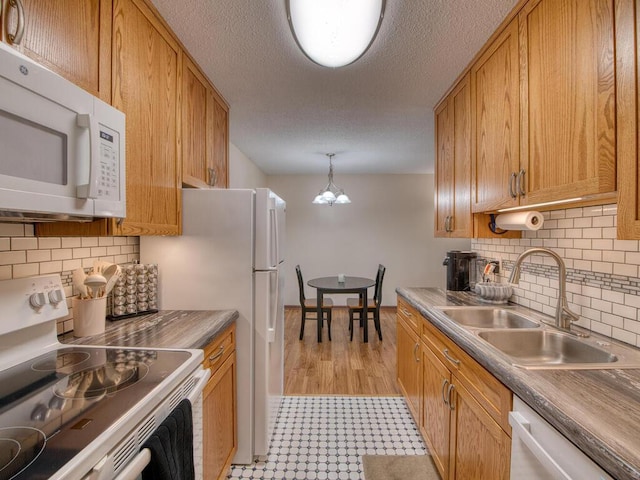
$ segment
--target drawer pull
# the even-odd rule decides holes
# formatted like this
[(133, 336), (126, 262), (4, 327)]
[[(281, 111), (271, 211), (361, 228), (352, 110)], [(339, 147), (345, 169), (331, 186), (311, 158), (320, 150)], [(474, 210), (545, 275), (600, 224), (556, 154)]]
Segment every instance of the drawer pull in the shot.
[(446, 359), (455, 365), (458, 366), (460, 365), (460, 360), (456, 359), (450, 355), (448, 350), (446, 347), (443, 351), (443, 353)]
[(224, 345), (223, 345), (219, 347), (219, 352), (209, 357), (209, 361), (212, 362), (223, 355), (224, 351)]
[(421, 361), (420, 360), (417, 356), (416, 354), (419, 347), (419, 345), (417, 342), (414, 347), (413, 353), (414, 359), (417, 362)]
[(412, 315), (409, 311), (404, 308), (401, 308), (402, 311), (406, 316), (411, 317)]
[(448, 401), (446, 397), (445, 396), (445, 390), (448, 383), (449, 385), (449, 381), (447, 379), (443, 379), (441, 392), (442, 396), (443, 402), (445, 405), (448, 405)]
[(455, 410), (455, 402), (452, 401), (452, 394), (455, 389), (455, 385), (454, 384), (450, 384), (447, 391), (447, 400), (449, 401), (445, 402), (449, 405), (450, 410), (453, 411)]

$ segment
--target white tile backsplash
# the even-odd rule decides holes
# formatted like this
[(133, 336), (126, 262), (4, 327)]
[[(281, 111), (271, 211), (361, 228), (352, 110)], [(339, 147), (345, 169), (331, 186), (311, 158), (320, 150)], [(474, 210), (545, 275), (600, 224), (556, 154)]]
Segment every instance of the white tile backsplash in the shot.
[(71, 286), (71, 271), (80, 267), (90, 269), (96, 259), (116, 263), (128, 263), (139, 259), (139, 237), (35, 237), (33, 225), (0, 223), (0, 280), (55, 273), (61, 273), (70, 311), (69, 316), (58, 320), (58, 334), (73, 330), (73, 312), (71, 308), (71, 298), (75, 293)]
[[(506, 282), (517, 256), (530, 247), (539, 246), (550, 248), (562, 256), (567, 267), (567, 295), (570, 308), (582, 316), (578, 324), (591, 330), (640, 347), (640, 241), (615, 239), (617, 219), (617, 207), (613, 204), (602, 206), (575, 208), (544, 213), (545, 223), (540, 230), (523, 232), (523, 239), (472, 239), (472, 249), (482, 257), (501, 260), (504, 266), (496, 280)], [(524, 261), (520, 284), (515, 286), (512, 301), (550, 315), (554, 314), (558, 291), (558, 277), (556, 263), (548, 257), (533, 255)]]

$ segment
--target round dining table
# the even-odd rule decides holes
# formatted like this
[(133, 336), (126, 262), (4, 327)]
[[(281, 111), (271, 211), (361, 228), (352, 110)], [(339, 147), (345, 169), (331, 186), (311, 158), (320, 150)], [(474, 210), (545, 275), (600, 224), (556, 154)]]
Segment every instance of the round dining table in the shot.
[(368, 343), (367, 301), (367, 289), (375, 285), (375, 280), (362, 277), (344, 276), (344, 282), (340, 282), (338, 276), (332, 276), (328, 277), (322, 277), (311, 279), (306, 283), (311, 287), (316, 288), (317, 292), (317, 326), (317, 342), (322, 343), (322, 317), (321, 306), (323, 303), (323, 294), (358, 294), (363, 303), (363, 318), (365, 318), (363, 327), (364, 343)]

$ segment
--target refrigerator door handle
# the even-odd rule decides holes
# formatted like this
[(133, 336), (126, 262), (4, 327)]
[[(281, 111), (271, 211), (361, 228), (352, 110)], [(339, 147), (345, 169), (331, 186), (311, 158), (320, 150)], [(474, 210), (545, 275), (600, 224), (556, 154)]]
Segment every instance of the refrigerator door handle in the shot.
[(275, 294), (271, 303), (270, 308), (271, 312), (270, 313), (267, 332), (267, 339), (268, 343), (274, 343), (276, 334), (276, 330), (278, 310), (279, 286), (279, 274), (278, 269), (274, 269), (275, 275)]
[(274, 267), (278, 266), (279, 260), (278, 256), (279, 250), (279, 245), (278, 224), (275, 206), (269, 209), (270, 216), (271, 232), (272, 239), (270, 256), (271, 254), (271, 266)]

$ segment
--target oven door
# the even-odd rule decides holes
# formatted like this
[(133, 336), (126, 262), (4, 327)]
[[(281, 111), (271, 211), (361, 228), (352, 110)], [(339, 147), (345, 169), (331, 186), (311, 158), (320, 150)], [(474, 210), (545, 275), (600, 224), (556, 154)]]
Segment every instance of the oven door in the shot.
[[(184, 398), (188, 399), (192, 405), (193, 437), (193, 454), (196, 480), (201, 480), (203, 476), (203, 410), (202, 403), (203, 391), (211, 375), (211, 370), (200, 368), (187, 383), (194, 385), (187, 394), (177, 396), (174, 394), (165, 400), (160, 407), (139, 424), (127, 438), (101, 460), (82, 480), (138, 480), (151, 459), (151, 454), (149, 450), (140, 448), (154, 431), (145, 426), (151, 423), (158, 425), (166, 418), (176, 404)], [(132, 449), (132, 436), (136, 440), (138, 448)], [(179, 387), (182, 391), (189, 390), (188, 386)]]

